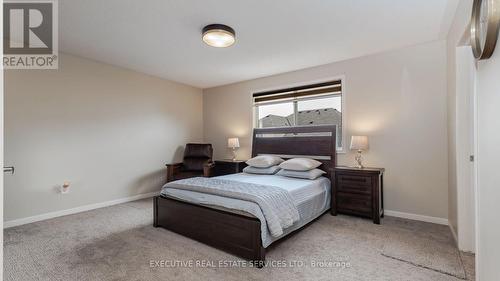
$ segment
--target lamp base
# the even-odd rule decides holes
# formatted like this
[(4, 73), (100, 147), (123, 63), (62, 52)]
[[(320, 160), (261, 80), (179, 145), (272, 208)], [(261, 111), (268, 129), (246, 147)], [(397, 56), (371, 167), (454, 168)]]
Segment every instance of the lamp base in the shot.
[(233, 162), (236, 161), (236, 150), (234, 147), (232, 150), (233, 157), (232, 160)]
[(362, 163), (362, 152), (363, 151), (359, 150), (358, 149), (357, 154), (355, 157), (356, 165), (357, 168), (361, 169), (365, 168), (364, 167)]

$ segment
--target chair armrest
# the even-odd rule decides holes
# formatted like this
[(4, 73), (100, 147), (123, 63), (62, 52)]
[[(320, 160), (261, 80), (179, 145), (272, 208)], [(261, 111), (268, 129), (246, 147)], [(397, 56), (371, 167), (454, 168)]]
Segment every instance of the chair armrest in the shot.
[(169, 166), (182, 166), (183, 163), (181, 162), (177, 162), (179, 163), (168, 163), (164, 165), (168, 167)]
[(215, 164), (214, 162), (210, 162), (206, 164), (205, 164), (203, 168), (204, 177), (211, 177), (213, 176), (214, 166), (215, 168)]
[(166, 164), (167, 170), (167, 182), (173, 181), (174, 179), (174, 175), (178, 173), (181, 169), (183, 164), (181, 163), (172, 163), (170, 164)]

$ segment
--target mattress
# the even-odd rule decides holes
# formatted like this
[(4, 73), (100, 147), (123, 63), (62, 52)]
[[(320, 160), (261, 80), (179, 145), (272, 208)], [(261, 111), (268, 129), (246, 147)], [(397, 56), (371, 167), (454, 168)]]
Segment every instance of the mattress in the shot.
[[(274, 186), (287, 190), (291, 196), (300, 216), (300, 220), (284, 231), (283, 235), (276, 237), (271, 236), (268, 229), (261, 211), (257, 204), (246, 201), (214, 195), (191, 191), (172, 188), (163, 188), (161, 194), (166, 197), (197, 204), (246, 216), (256, 217), (261, 221), (262, 245), (266, 247), (295, 230), (307, 224), (319, 216), (330, 208), (330, 179), (323, 177), (314, 180), (293, 178), (274, 175), (259, 175), (241, 173), (217, 177), (227, 180)], [(242, 211), (238, 209), (250, 210), (248, 211)], [(242, 206), (246, 208), (239, 208)]]

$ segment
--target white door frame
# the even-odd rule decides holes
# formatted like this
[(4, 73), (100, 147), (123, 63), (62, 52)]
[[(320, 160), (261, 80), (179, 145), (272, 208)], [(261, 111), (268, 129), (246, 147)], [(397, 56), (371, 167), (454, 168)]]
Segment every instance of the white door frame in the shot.
[[(4, 90), (3, 92), (4, 87), (3, 82), (4, 84), (4, 76), (3, 63), (0, 67), (0, 164), (2, 168), (4, 163), (3, 158), (4, 155), (3, 150), (4, 145), (3, 144), (4, 137), (3, 133), (4, 115)], [(3, 196), (4, 192), (3, 187), (3, 171), (0, 174), (0, 230), (3, 230)], [(0, 280), (3, 280), (3, 231), (0, 231), (0, 264), (2, 265), (0, 268)], [(3, 22), (3, 3), (0, 7), (0, 22), (4, 23)], [(3, 25), (0, 29), (0, 38), (3, 38)], [(0, 52), (3, 57), (3, 43), (0, 46)]]
[(470, 156), (476, 157), (476, 143), (477, 134), (475, 130), (477, 121), (475, 116), (476, 112), (476, 71), (475, 60), (470, 46), (460, 46), (456, 48), (456, 105), (456, 169), (457, 191), (457, 232), (458, 246), (460, 250), (468, 252), (475, 252), (476, 248), (476, 199), (477, 190), (476, 177), (476, 161), (471, 161)]

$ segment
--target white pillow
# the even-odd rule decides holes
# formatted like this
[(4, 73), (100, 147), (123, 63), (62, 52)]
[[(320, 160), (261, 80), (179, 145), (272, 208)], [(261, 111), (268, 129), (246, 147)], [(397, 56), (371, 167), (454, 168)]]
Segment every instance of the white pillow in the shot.
[(320, 166), (322, 163), (313, 159), (307, 158), (293, 158), (283, 162), (279, 165), (282, 169), (298, 171), (306, 171), (314, 169)]
[(263, 168), (267, 168), (273, 166), (278, 165), (284, 161), (284, 160), (277, 156), (267, 155), (261, 155), (250, 159), (245, 163), (248, 165), (254, 167)]
[(298, 178), (309, 179), (313, 180), (319, 177), (324, 174), (326, 174), (327, 173), (322, 170), (318, 169), (314, 169), (307, 171), (299, 171), (287, 170), (281, 169), (277, 174), (277, 175), (282, 176)]
[(249, 166), (245, 167), (243, 170), (244, 173), (255, 174), (273, 175), (277, 173), (277, 172), (282, 169), (278, 167), (280, 166), (275, 165), (267, 168), (261, 168)]

